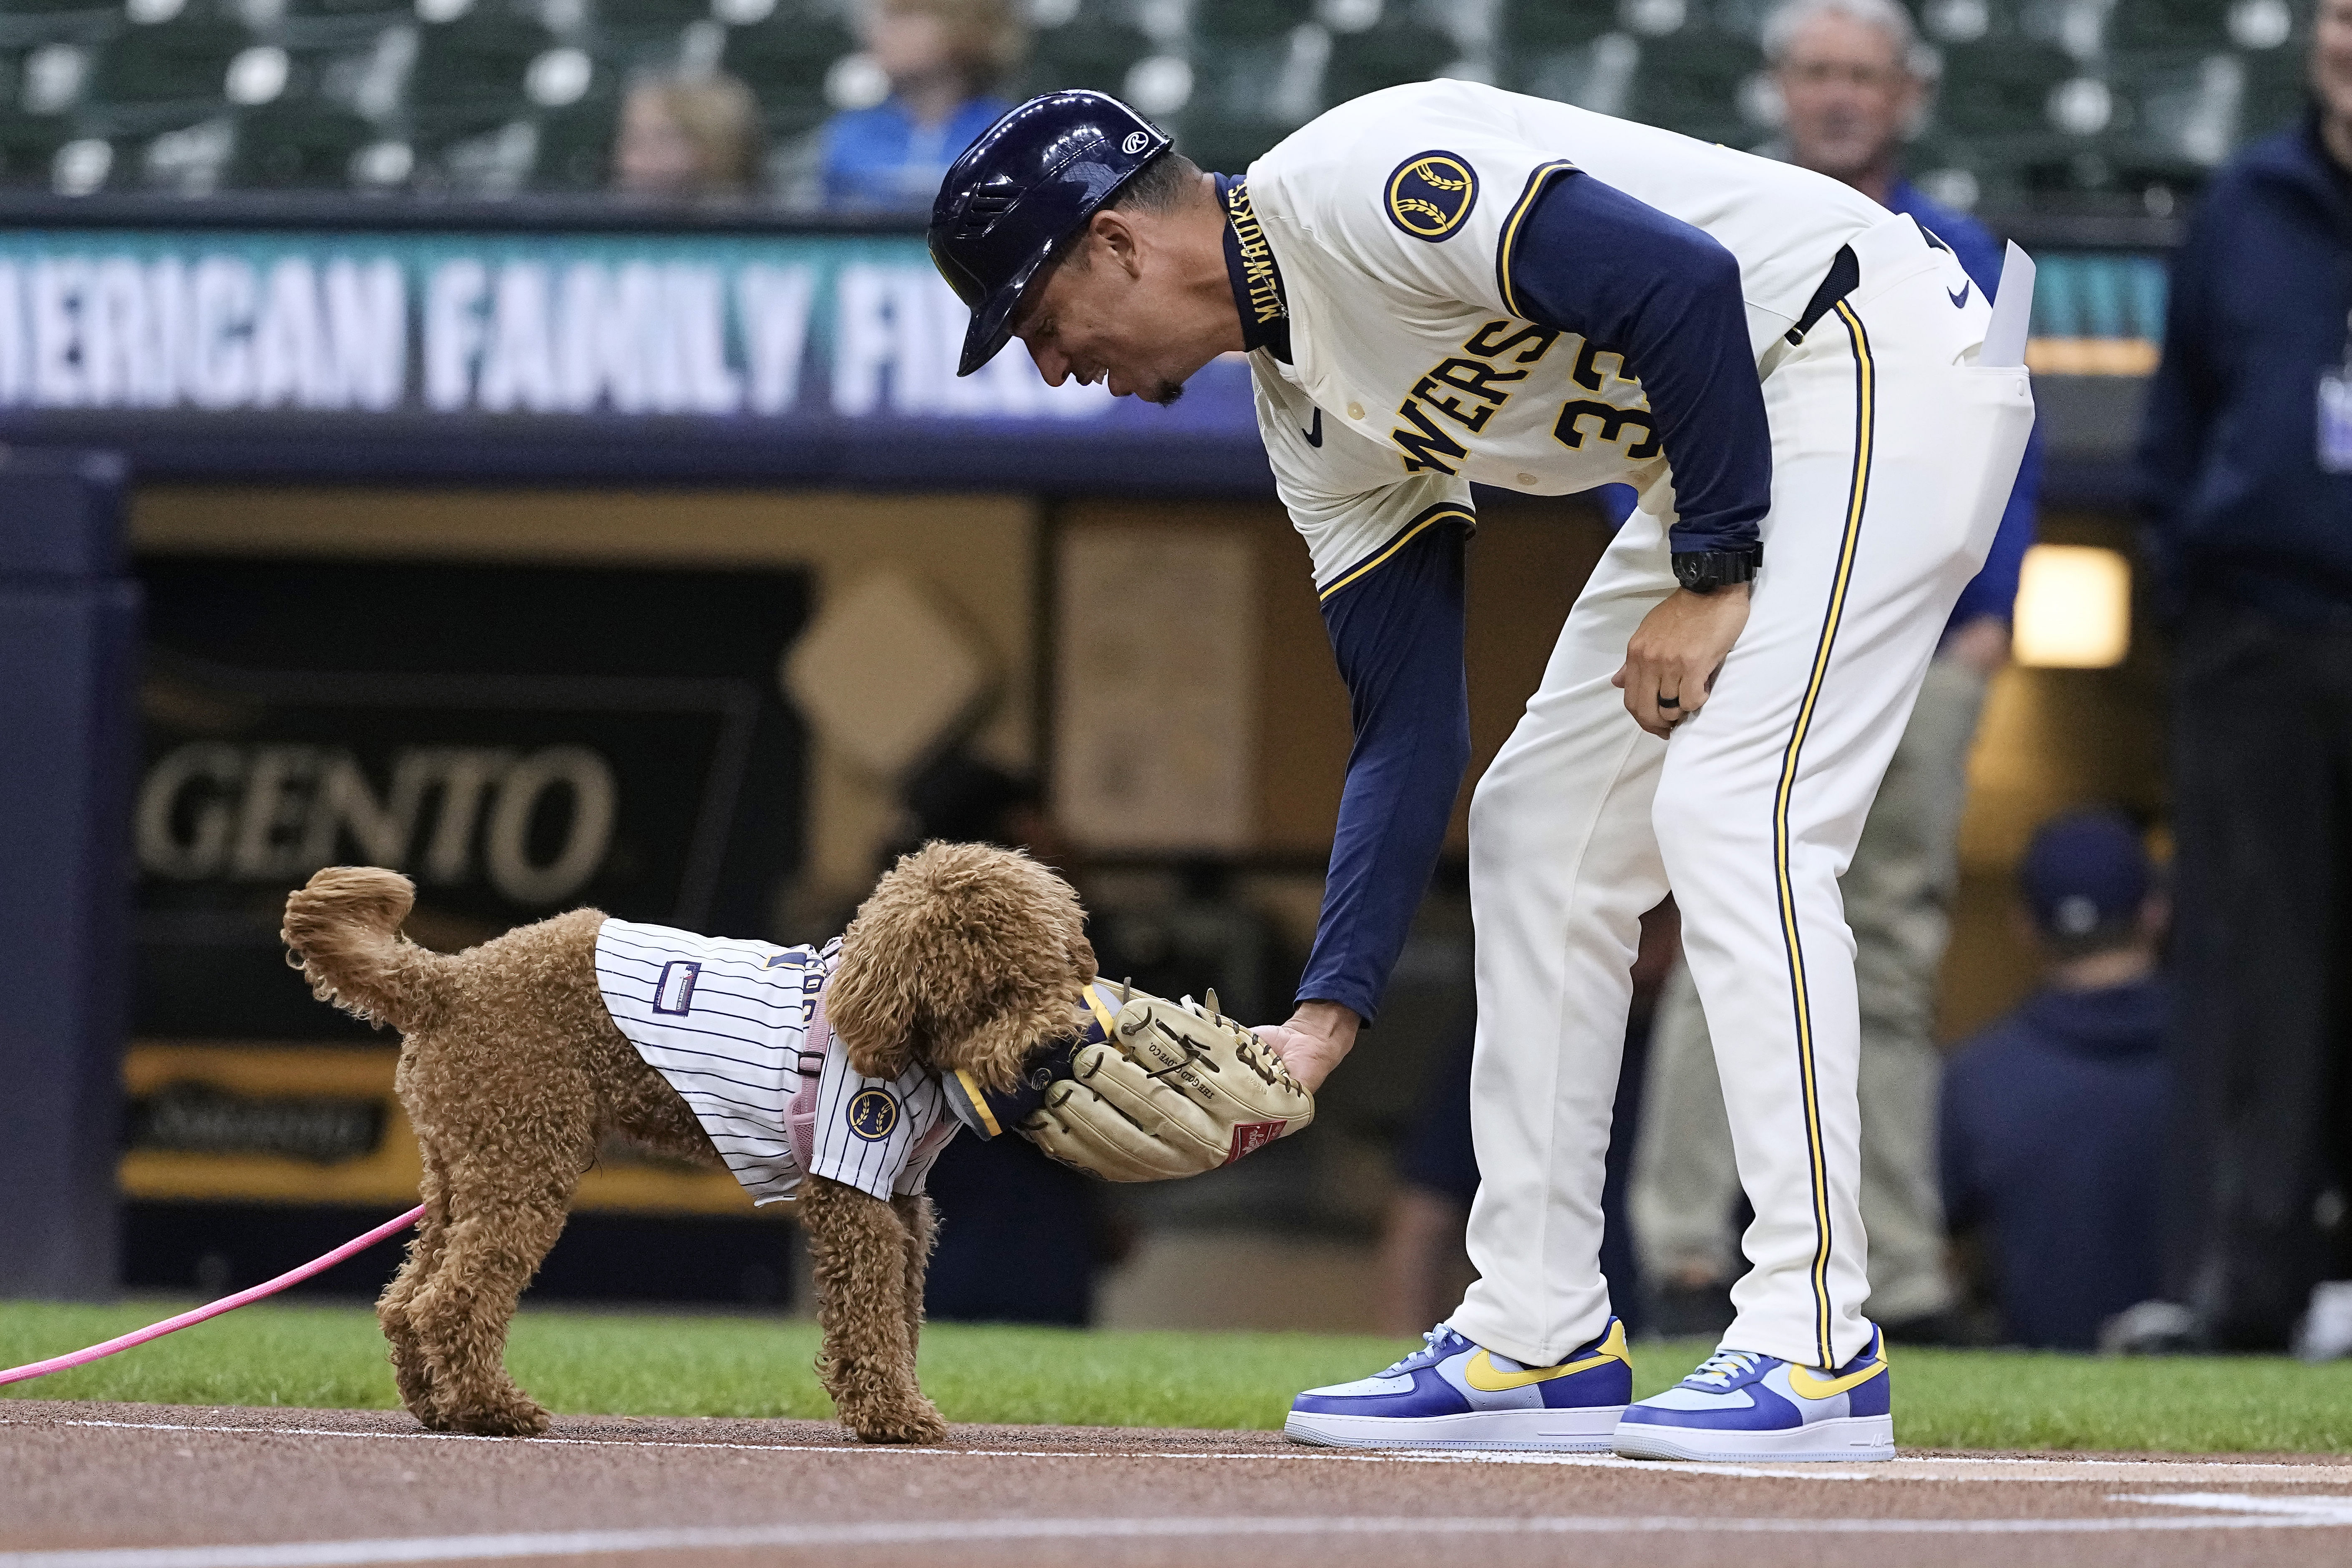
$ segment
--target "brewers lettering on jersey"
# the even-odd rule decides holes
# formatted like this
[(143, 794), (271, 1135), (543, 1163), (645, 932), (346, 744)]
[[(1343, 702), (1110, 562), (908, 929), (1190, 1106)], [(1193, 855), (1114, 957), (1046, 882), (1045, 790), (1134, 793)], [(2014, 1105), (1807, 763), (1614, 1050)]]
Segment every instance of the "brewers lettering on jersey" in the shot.
[[(1892, 1454), (1890, 1376), (1865, 1302), (1855, 1086), (1860, 1020), (1837, 884), (1952, 605), (1990, 544), (2032, 416), (2027, 373), (1978, 363), (1990, 312), (1938, 237), (1830, 178), (1585, 110), (1462, 81), (1430, 81), (1373, 93), (1323, 113), (1237, 175), (1200, 171), (1125, 105), (1092, 92), (1050, 93), (1014, 109), (949, 170), (929, 227), (934, 261), (972, 312), (961, 363), (967, 374), (1018, 335), (1049, 383), (1074, 379), (1165, 405), (1217, 354), (1244, 353), (1278, 492), (1301, 536), (1356, 726), (1316, 943), (1291, 1020), (1262, 1031), (1312, 1089), (1372, 1019), (1442, 842), (1468, 756), (1465, 579), (1476, 485), (1539, 497), (1626, 482), (1640, 500), (1580, 594), (1515, 732), (1479, 782), (1469, 814), (1479, 1016), (1471, 1108), (1483, 1179), (1468, 1232), (1478, 1280), (1423, 1350), (1373, 1380), (1300, 1394), (1287, 1430), (1311, 1443), (1584, 1448), (1697, 1458), (1884, 1458)], [(1641, 915), (1672, 892), (1714, 1037), (1741, 1173), (1757, 1217), (1724, 1351), (1668, 1394), (1638, 1405), (1599, 1259), (1602, 1175)]]
[(688, 1103), (732, 1173), (760, 1205), (789, 1199), (810, 1172), (882, 1198), (920, 1193), (932, 1163), (958, 1128), (935, 1076), (917, 1066), (891, 1081), (861, 1077), (822, 1020), (821, 993), (838, 959), (838, 940), (820, 949), (706, 937), (677, 930), (607, 919), (597, 935), (596, 969), (604, 1003), (623, 1034)]

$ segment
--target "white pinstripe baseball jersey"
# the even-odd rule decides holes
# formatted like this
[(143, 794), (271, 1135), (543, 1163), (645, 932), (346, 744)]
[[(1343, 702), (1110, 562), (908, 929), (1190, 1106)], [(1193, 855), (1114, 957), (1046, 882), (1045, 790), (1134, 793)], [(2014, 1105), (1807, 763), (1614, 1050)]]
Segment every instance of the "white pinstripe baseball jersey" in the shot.
[(821, 994), (838, 960), (838, 939), (821, 949), (707, 937), (670, 928), (608, 919), (599, 931), (594, 958), (604, 1002), (621, 1032), (688, 1102), (730, 1170), (760, 1205), (793, 1197), (806, 1171), (884, 1198), (920, 1192), (931, 1165), (957, 1129), (937, 1078), (918, 1065), (893, 1080), (857, 1075), (822, 1018)]

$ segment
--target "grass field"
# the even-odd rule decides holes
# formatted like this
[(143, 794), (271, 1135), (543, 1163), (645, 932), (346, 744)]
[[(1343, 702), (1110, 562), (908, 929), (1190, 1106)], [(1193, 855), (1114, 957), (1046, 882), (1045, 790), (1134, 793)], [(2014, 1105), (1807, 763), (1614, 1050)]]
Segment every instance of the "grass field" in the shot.
[[(2352, 1362), (2313, 1367), (2284, 1359), (2234, 1358), (2116, 1361), (2025, 1352), (1896, 1351), (1897, 1440), (1922, 1447), (2203, 1452), (2352, 1452)], [(1388, 1340), (1303, 1335), (1110, 1332), (934, 1324), (923, 1338), (923, 1384), (951, 1421), (1226, 1428), (1276, 1428), (1297, 1389), (1370, 1374), (1406, 1347)], [(541, 1310), (522, 1312), (513, 1329), (510, 1364), (518, 1379), (549, 1407), (566, 1413), (826, 1417), (831, 1412), (810, 1368), (817, 1336), (811, 1323), (743, 1317)], [(389, 1407), (397, 1403), (373, 1318), (364, 1307), (258, 1305), (83, 1369), (5, 1388), (0, 1396), (334, 1408)], [(148, 1300), (107, 1307), (0, 1302), (0, 1368), (62, 1353), (166, 1317), (179, 1303)], [(1684, 1342), (1636, 1347), (1636, 1394), (1668, 1386), (1711, 1347)]]

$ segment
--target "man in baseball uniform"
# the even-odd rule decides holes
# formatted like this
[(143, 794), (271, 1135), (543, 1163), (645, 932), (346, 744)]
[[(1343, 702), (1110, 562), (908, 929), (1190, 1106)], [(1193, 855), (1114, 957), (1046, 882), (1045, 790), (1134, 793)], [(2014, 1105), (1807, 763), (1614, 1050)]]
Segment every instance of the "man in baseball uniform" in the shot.
[[(963, 372), (1020, 336), (1051, 383), (1073, 376), (1165, 404), (1218, 353), (1249, 353), (1262, 431), (1282, 497), (1304, 539), (1356, 726), (1318, 935), (1290, 1022), (1264, 1032), (1309, 1088), (1332, 1070), (1370, 1020), (1429, 875), (1467, 759), (1464, 573), (1473, 482), (1546, 495), (1627, 481), (1642, 498), (1579, 599), (1522, 721), (1477, 787), (1470, 816), (1479, 1020), (1472, 1116), (1482, 1179), (1468, 1237), (1480, 1280), (1422, 1350), (1370, 1379), (1300, 1395), (1287, 1429), (1312, 1443), (1594, 1449), (1703, 1458), (1885, 1458), (1893, 1453), (1889, 1375), (1866, 1296), (1858, 1201), (1857, 1002), (1837, 883), (1951, 606), (1989, 548), (2032, 416), (2026, 373), (1977, 365), (1988, 310), (1948, 247), (1833, 179), (1476, 83), (1434, 81), (1371, 93), (1314, 120), (1236, 178), (1200, 173), (1125, 106), (1093, 93), (1046, 94), (1003, 119), (949, 171), (929, 229), (934, 260), (972, 311)], [(1673, 890), (1714, 1038), (1741, 1178), (1757, 1215), (1723, 1347), (1678, 1387), (1639, 1405), (1598, 1258), (1603, 1163), (1641, 914)]]

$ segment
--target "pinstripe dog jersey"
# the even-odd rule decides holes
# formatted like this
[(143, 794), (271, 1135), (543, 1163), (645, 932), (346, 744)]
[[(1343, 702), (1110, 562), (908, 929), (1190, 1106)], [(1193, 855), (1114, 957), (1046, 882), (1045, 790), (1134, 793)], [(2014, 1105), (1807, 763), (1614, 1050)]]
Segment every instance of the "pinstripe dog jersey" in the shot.
[(881, 1198), (919, 1193), (937, 1155), (957, 1130), (937, 1078), (919, 1065), (887, 1081), (858, 1075), (824, 1020), (821, 994), (838, 961), (838, 939), (820, 949), (708, 937), (665, 927), (607, 919), (599, 932), (594, 956), (603, 999), (617, 1027), (689, 1105), (729, 1167), (759, 1205), (790, 1199), (808, 1171)]

